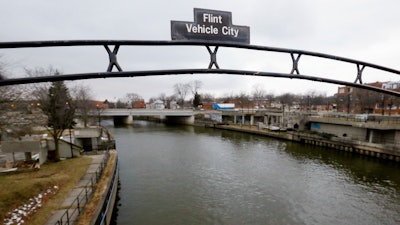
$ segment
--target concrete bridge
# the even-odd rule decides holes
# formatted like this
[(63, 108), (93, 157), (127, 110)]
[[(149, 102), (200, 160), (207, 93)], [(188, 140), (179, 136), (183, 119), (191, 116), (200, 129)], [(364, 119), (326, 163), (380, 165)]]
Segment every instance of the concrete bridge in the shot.
[(163, 121), (169, 123), (167, 122), (182, 124), (194, 124), (194, 114), (195, 114), (193, 110), (169, 109), (138, 109), (109, 108), (105, 109), (98, 110), (97, 117), (113, 117), (115, 124), (132, 124), (134, 116), (147, 117), (152, 117), (157, 120)]

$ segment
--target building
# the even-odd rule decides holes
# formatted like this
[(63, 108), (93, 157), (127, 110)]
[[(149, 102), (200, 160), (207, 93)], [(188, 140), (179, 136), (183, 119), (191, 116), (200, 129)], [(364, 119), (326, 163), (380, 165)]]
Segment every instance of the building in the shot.
[[(337, 112), (340, 112), (350, 114), (350, 113), (361, 114), (365, 113), (370, 114), (370, 113), (377, 114), (385, 115), (400, 114), (400, 101), (397, 97), (368, 90), (346, 86), (341, 86), (343, 87), (338, 87), (338, 91), (336, 97)], [(376, 82), (365, 84), (367, 85), (390, 90), (396, 91), (400, 91), (400, 82)]]
[(165, 105), (163, 101), (159, 100), (157, 100), (152, 103), (147, 104), (146, 107), (148, 109), (165, 109)]

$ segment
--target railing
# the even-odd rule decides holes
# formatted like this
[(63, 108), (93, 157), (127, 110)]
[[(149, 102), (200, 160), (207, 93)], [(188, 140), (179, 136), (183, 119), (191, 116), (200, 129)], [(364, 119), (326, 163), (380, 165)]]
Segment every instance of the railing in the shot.
[(84, 188), (78, 195), (68, 208), (65, 209), (65, 212), (55, 224), (56, 225), (62, 225), (66, 224), (69, 225), (73, 224), (74, 220), (76, 220), (81, 213), (83, 208), (92, 196), (96, 187), (95, 186), (99, 181), (108, 161), (110, 155), (108, 150), (107, 150), (103, 159), (99, 166), (88, 182), (85, 186)]
[(108, 212), (109, 208), (110, 210), (110, 205), (114, 191), (118, 184), (116, 175), (119, 170), (119, 168), (118, 159), (116, 162), (116, 167), (114, 171), (112, 180), (110, 186), (111, 188), (108, 189), (106, 197), (106, 201), (103, 204), (102, 208), (100, 212), (100, 216), (97, 219), (95, 223), (95, 225), (101, 225), (106, 224), (106, 220)]
[(336, 113), (332, 114), (322, 114), (314, 115), (311, 117), (324, 118), (338, 120), (353, 122), (364, 122), (382, 124), (400, 124), (400, 117), (396, 115), (389, 116), (389, 115), (366, 114), (351, 114)]

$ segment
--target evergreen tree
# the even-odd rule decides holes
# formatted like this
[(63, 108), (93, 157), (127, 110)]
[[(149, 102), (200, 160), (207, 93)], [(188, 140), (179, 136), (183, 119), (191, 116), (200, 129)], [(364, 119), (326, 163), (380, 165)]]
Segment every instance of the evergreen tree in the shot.
[(40, 106), (43, 112), (48, 118), (48, 130), (50, 134), (54, 140), (55, 145), (55, 149), (54, 160), (57, 161), (60, 159), (59, 146), (59, 139), (62, 135), (63, 131), (66, 129), (72, 128), (74, 124), (73, 119), (75, 111), (75, 107), (71, 99), (68, 89), (63, 81), (58, 81), (52, 83), (48, 90), (48, 94), (43, 96), (40, 100)]
[(197, 92), (196, 92), (195, 91), (193, 102), (193, 107), (198, 107), (199, 104), (200, 106), (201, 100), (200, 96), (201, 97)]

